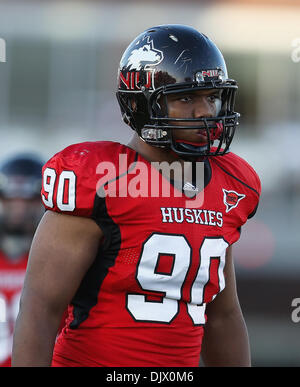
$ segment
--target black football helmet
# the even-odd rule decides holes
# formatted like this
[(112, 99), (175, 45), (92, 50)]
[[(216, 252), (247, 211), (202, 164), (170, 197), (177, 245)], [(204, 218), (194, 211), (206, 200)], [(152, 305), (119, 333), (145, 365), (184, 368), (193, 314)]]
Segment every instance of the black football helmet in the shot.
[(22, 198), (26, 199), (40, 196), (41, 184), (41, 178), (43, 163), (39, 158), (34, 155), (28, 154), (24, 154), (20, 155), (14, 156), (2, 163), (0, 167), (0, 198)]
[[(237, 89), (237, 82), (228, 78), (226, 64), (220, 51), (208, 37), (191, 27), (182, 25), (162, 25), (148, 29), (138, 36), (128, 47), (121, 58), (118, 76), (118, 86), (117, 97), (124, 121), (135, 130), (144, 141), (151, 145), (170, 148), (182, 157), (205, 156), (211, 156), (222, 155), (228, 152), (238, 121), (239, 113), (234, 111), (235, 96)], [(172, 118), (168, 116), (167, 95), (174, 93), (185, 93), (204, 89), (221, 89), (221, 107), (216, 117), (186, 118)], [(173, 130), (180, 129), (191, 129), (191, 123), (193, 129), (205, 130), (208, 139), (207, 144), (198, 145), (175, 141), (172, 135)], [(180, 122), (180, 126), (176, 125), (176, 121)], [(164, 104), (161, 103), (163, 97)]]
[(39, 158), (34, 155), (28, 154), (22, 154), (12, 157), (4, 161), (0, 167), (0, 250), (5, 253), (7, 259), (15, 260), (29, 251), (30, 246), (34, 232), (43, 212), (40, 196), (42, 177), (42, 169), (43, 163)]

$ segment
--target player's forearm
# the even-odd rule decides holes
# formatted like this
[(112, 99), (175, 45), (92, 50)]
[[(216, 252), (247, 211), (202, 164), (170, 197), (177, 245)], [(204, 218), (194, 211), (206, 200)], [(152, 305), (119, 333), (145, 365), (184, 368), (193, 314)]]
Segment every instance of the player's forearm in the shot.
[(202, 357), (203, 361), (206, 366), (219, 366), (223, 367), (228, 366), (236, 366), (247, 367), (251, 366), (250, 348), (247, 329), (245, 322), (241, 314), (237, 313), (236, 315), (229, 316), (221, 321), (212, 323), (206, 325), (202, 349)]
[[(45, 367), (51, 365), (53, 349), (59, 323), (59, 316), (56, 316), (44, 310), (40, 313), (36, 310), (31, 312), (25, 309), (24, 312), (20, 312), (15, 326), (12, 359), (12, 367)], [(37, 312), (39, 314), (38, 319), (36, 316)]]

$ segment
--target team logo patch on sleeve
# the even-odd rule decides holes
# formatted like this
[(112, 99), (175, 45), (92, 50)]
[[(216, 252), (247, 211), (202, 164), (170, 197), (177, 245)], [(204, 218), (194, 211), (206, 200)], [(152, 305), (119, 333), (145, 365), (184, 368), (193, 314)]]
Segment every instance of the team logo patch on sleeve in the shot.
[(224, 203), (226, 206), (226, 213), (227, 213), (234, 208), (236, 208), (241, 200), (244, 198), (245, 198), (246, 195), (237, 193), (237, 192), (230, 190), (225, 190), (223, 187), (223, 199)]

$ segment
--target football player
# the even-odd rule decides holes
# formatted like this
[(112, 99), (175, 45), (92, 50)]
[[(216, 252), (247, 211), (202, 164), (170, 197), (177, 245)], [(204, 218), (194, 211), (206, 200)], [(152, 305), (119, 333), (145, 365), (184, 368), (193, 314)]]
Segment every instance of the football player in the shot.
[[(128, 46), (120, 62), (117, 97), (124, 121), (135, 131), (128, 145), (112, 142), (88, 142), (72, 145), (53, 156), (43, 167), (42, 199), (47, 210), (39, 226), (33, 241), (14, 340), (13, 365), (22, 366), (198, 366), (201, 352), (205, 366), (250, 366), (250, 355), (247, 331), (237, 295), (231, 246), (239, 239), (241, 227), (256, 211), (260, 194), (260, 182), (256, 173), (248, 163), (229, 150), (240, 115), (233, 110), (237, 83), (229, 78), (223, 56), (214, 43), (206, 36), (190, 27), (181, 25), (163, 25), (147, 29)], [(68, 305), (68, 317), (57, 341), (56, 334), (63, 312)], [(196, 175), (199, 164), (204, 174)]]
[(0, 326), (0, 367), (10, 366), (11, 358), (13, 327), (17, 316), (20, 296), (24, 279), (30, 245), (37, 225), (42, 216), (43, 208), (40, 197), (42, 169), (43, 163), (34, 156), (28, 155), (18, 155), (4, 161), (0, 168), (0, 315), (2, 316)]

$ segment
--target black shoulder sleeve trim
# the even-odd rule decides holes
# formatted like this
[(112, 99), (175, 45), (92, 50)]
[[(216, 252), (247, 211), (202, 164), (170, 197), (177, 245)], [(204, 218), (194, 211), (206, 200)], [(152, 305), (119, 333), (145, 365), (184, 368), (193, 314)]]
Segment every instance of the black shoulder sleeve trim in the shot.
[(258, 197), (260, 196), (258, 191), (241, 180), (235, 176), (233, 175), (225, 169), (214, 159), (215, 160), (213, 160), (218, 167), (224, 172), (233, 178), (238, 181), (245, 186), (256, 193), (258, 196)]
[(96, 195), (92, 217), (103, 231), (104, 239), (100, 246), (94, 261), (85, 275), (76, 293), (71, 302), (73, 306), (73, 319), (69, 325), (70, 329), (76, 329), (88, 318), (90, 311), (98, 302), (98, 294), (102, 284), (110, 268), (114, 265), (120, 249), (121, 241), (121, 235), (119, 227), (108, 214), (105, 198), (101, 198)]
[[(103, 241), (98, 251), (96, 258), (84, 277), (74, 297), (71, 302), (73, 306), (73, 319), (69, 325), (70, 329), (76, 329), (88, 318), (90, 311), (98, 302), (98, 294), (102, 284), (110, 268), (114, 265), (120, 249), (121, 241), (121, 235), (119, 227), (110, 216), (107, 210), (106, 203), (106, 198), (100, 196), (96, 193), (94, 201), (93, 213), (91, 217), (98, 225), (101, 229), (104, 235)], [(134, 162), (130, 169), (110, 181), (116, 180), (124, 176), (135, 167), (138, 156), (138, 154), (136, 153)]]
[(257, 204), (253, 211), (251, 211), (253, 212), (248, 215), (248, 219), (252, 218), (256, 213), (258, 208), (258, 204)]
[(106, 185), (114, 181), (115, 180), (117, 180), (126, 175), (130, 172), (136, 167), (136, 163), (138, 159), (138, 154), (139, 153), (135, 152), (135, 156), (134, 161), (130, 167), (130, 168), (126, 170), (126, 171), (112, 179), (106, 182), (104, 185)]

